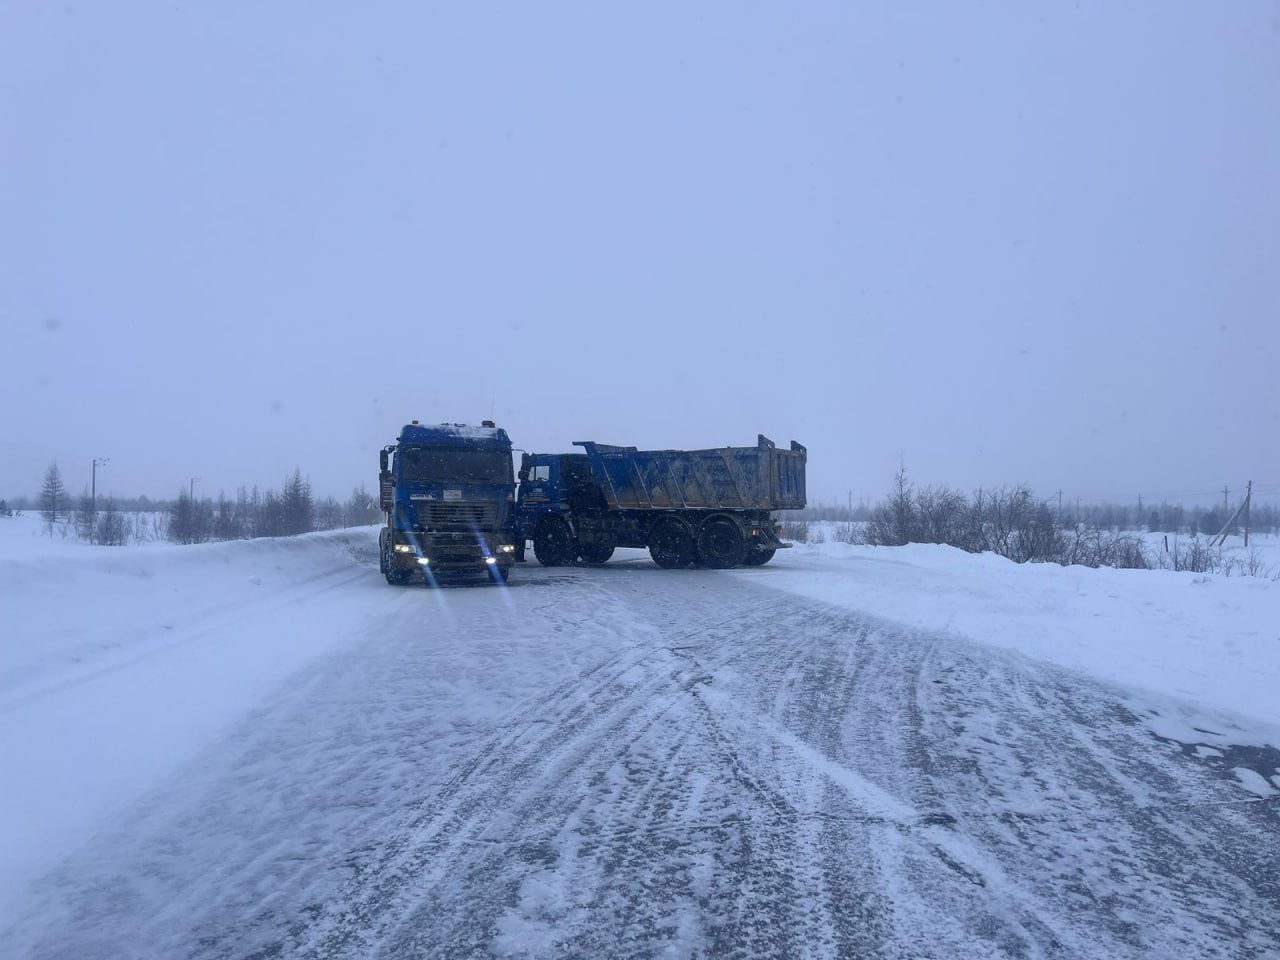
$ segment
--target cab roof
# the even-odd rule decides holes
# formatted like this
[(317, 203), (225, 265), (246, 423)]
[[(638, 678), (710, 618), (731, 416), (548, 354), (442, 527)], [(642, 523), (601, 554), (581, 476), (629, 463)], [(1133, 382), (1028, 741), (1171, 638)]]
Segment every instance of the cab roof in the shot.
[(426, 425), (415, 422), (403, 426), (397, 441), (402, 444), (417, 444), (443, 446), (490, 446), (509, 450), (512, 445), (505, 429), (494, 426), (478, 426), (456, 423), (444, 423), (436, 425)]

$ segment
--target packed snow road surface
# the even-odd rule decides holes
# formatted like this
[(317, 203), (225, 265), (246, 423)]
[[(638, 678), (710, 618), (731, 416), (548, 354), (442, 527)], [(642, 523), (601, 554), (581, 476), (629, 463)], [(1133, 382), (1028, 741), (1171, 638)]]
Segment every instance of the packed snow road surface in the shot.
[(595, 569), (521, 567), (509, 588), (388, 588), (364, 552), (355, 579), (333, 584), (362, 615), (347, 641), (305, 667), (40, 882), (4, 941), (28, 958), (611, 956), (802, 957), (1276, 957), (1280, 919), (1280, 809), (1266, 785), (1249, 794), (1233, 768), (1280, 768), (1280, 755), (1264, 745), (1240, 756), (1160, 739), (1124, 705), (1125, 692), (1014, 653), (931, 633), (773, 589), (779, 569), (667, 572), (638, 557)]

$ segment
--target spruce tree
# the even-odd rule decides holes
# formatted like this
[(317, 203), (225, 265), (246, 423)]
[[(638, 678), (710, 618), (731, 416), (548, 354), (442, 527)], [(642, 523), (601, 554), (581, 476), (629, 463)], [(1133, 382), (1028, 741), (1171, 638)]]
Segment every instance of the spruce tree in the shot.
[(67, 509), (66, 495), (59, 469), (55, 460), (50, 465), (46, 472), (41, 491), (41, 513), (48, 527), (51, 536), (54, 523), (65, 518)]

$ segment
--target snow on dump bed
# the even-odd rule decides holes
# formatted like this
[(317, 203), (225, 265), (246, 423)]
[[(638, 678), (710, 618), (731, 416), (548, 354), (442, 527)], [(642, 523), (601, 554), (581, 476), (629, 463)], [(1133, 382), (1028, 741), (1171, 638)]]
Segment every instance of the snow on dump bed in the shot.
[[(1280, 745), (1280, 582), (1265, 577), (1225, 576), (1156, 570), (1095, 569), (1051, 564), (1016, 564), (993, 554), (969, 554), (948, 546), (916, 544), (900, 547), (868, 547), (831, 542), (795, 545), (765, 570), (769, 585), (929, 631), (954, 634), (1083, 671), (1134, 691), (1131, 706), (1160, 735), (1188, 742)], [(1218, 730), (1199, 715), (1203, 711), (1236, 716), (1234, 730)], [(1277, 555), (1280, 541), (1266, 536), (1259, 546), (1266, 556)]]

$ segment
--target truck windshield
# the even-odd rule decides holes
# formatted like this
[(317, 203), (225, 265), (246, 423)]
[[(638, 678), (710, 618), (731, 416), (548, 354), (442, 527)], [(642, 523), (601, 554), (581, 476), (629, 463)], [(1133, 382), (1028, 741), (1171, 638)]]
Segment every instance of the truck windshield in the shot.
[(509, 453), (501, 450), (454, 447), (401, 447), (397, 453), (398, 474), (401, 482), (511, 483), (512, 461)]

